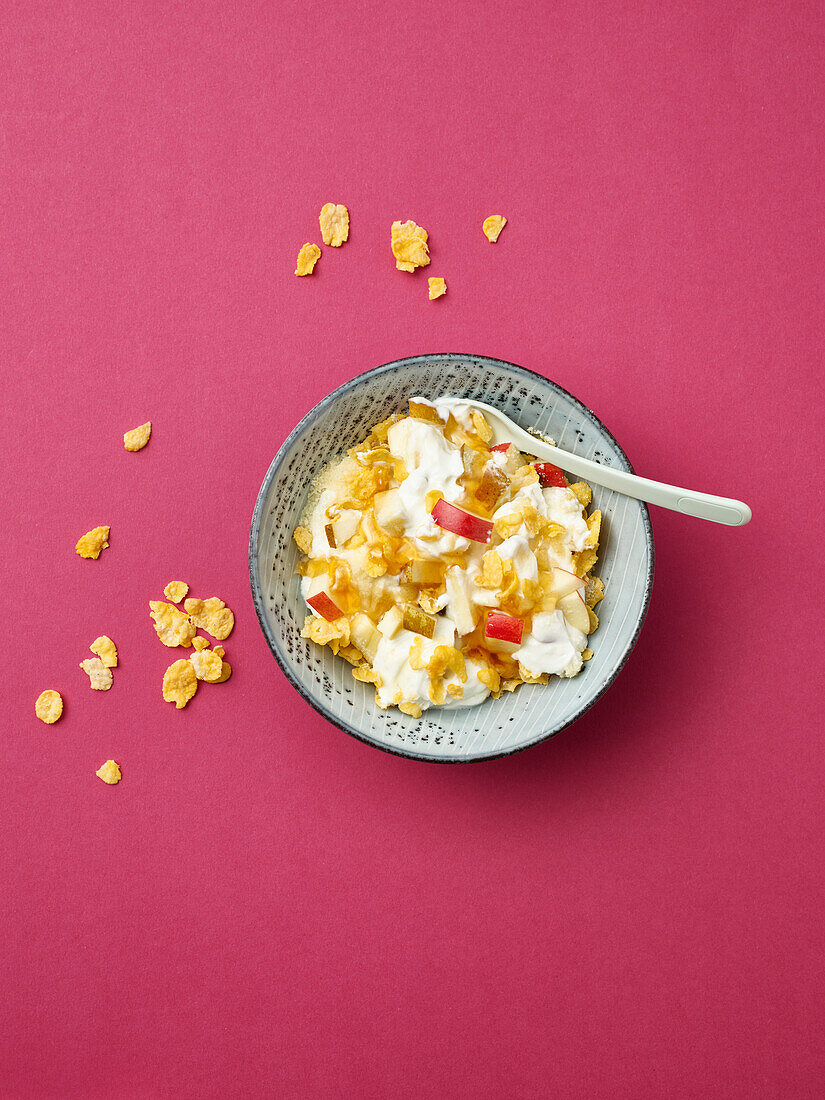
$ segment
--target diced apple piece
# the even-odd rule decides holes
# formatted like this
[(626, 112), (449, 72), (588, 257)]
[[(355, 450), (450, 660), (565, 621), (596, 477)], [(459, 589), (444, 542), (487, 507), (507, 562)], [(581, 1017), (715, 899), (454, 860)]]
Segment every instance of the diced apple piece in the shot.
[(517, 645), (521, 643), (524, 625), (523, 620), (500, 611), (492, 610), (487, 613), (485, 628), (485, 636), (490, 639), (511, 643)]
[(402, 627), (403, 621), (403, 614), (400, 608), (396, 604), (384, 614), (380, 620), (379, 627), (380, 632), (385, 638), (390, 639), (396, 635)]
[(559, 567), (552, 567), (550, 585), (547, 594), (559, 600), (576, 591), (583, 591), (584, 587), (583, 579), (570, 572)]
[(404, 516), (404, 510), (400, 494), (397, 489), (391, 489), (375, 494), (374, 501), (375, 518), (379, 526), (389, 534), (399, 536), (403, 534)]
[(502, 452), (506, 453), (508, 449), (515, 446), (510, 442), (505, 442), (492, 446), (489, 450), (496, 452)]
[(408, 403), (409, 407), (409, 415), (414, 418), (442, 425), (443, 423), (435, 408), (430, 405), (410, 399)]
[(508, 483), (507, 475), (502, 469), (491, 463), (485, 467), (479, 486), (475, 491), (476, 498), (484, 507), (492, 510)]
[(325, 534), (328, 544), (331, 549), (337, 549), (337, 544), (333, 523), (327, 523), (324, 528)]
[(413, 605), (407, 605), (403, 612), (403, 628), (429, 639), (434, 635), (436, 623), (435, 617), (422, 609)]
[(563, 613), (569, 625), (587, 634), (590, 630), (590, 619), (587, 608), (581, 595), (577, 590), (558, 600), (557, 606)]
[(504, 464), (500, 467), (509, 475), (514, 474), (524, 463), (524, 459), (518, 448), (512, 442), (506, 442), (491, 448), (491, 452), (501, 453), (504, 457)]
[(448, 598), (447, 608), (450, 619), (454, 622), (459, 635), (463, 636), (472, 632), (475, 627), (475, 618), (472, 605), (468, 597), (466, 589), (466, 576), (459, 567), (451, 567), (446, 573), (446, 590)]
[(460, 536), (481, 543), (488, 543), (491, 537), (492, 527), (492, 522), (441, 499), (436, 504), (432, 512), (433, 520), (442, 528)]
[(409, 567), (409, 578), (412, 583), (424, 585), (439, 585), (443, 581), (445, 567), (442, 562), (431, 560), (414, 560)]
[(381, 636), (368, 616), (361, 611), (352, 618), (350, 625), (352, 643), (367, 660), (372, 662), (376, 655)]
[(462, 461), (465, 475), (473, 480), (478, 480), (482, 477), (486, 463), (488, 459), (486, 454), (480, 450), (463, 445), (461, 449)]
[(310, 588), (306, 601), (311, 608), (328, 621), (334, 621), (341, 617), (344, 613), (334, 601), (326, 590), (329, 583), (329, 576), (325, 573), (311, 579)]
[(535, 468), (539, 476), (539, 480), (542, 487), (566, 487), (567, 483), (564, 475), (561, 469), (557, 466), (548, 462), (535, 462)]

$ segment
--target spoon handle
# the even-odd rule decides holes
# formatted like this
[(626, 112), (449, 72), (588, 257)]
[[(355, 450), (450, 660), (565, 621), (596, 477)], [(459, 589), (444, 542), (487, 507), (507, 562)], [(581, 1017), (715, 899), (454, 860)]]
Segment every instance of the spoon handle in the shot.
[[(732, 526), (739, 526), (749, 523), (752, 514), (750, 508), (739, 500), (721, 497), (658, 482), (614, 469), (545, 444), (539, 449), (564, 470), (631, 497), (685, 514), (710, 521)], [(535, 454), (538, 441), (533, 445)]]

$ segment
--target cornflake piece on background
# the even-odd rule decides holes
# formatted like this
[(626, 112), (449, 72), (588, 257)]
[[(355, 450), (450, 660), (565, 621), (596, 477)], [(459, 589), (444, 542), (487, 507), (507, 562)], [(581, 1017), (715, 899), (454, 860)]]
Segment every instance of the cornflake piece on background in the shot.
[(162, 691), (164, 700), (168, 702), (174, 702), (177, 709), (183, 709), (195, 694), (197, 690), (197, 679), (195, 670), (189, 660), (180, 659), (174, 662), (166, 671), (163, 678)]
[(197, 636), (193, 639), (192, 644), (193, 648), (198, 652), (208, 649), (209, 645), (208, 640), (200, 636)]
[(95, 690), (109, 690), (113, 682), (113, 676), (111, 670), (104, 665), (100, 658), (96, 657), (81, 662), (79, 667), (89, 675), (91, 688)]
[(141, 450), (148, 443), (151, 433), (151, 422), (147, 422), (127, 432), (123, 435), (125, 451), (135, 452)]
[(295, 275), (300, 276), (311, 275), (317, 262), (321, 255), (321, 250), (316, 244), (307, 242), (303, 245), (300, 250), (298, 255)]
[(446, 283), (444, 279), (439, 277), (431, 277), (428, 279), (429, 289), (429, 299), (433, 300), (445, 294), (447, 289)]
[(228, 662), (222, 660), (221, 675), (217, 682), (220, 683), (226, 682), (230, 677), (232, 673), (232, 669)]
[(204, 600), (190, 598), (185, 601), (184, 606), (196, 626), (204, 630), (218, 640), (225, 640), (231, 632), (234, 626), (234, 614), (219, 598), (214, 597)]
[(164, 589), (164, 596), (173, 603), (180, 603), (188, 593), (189, 587), (187, 583), (180, 581), (171, 581)]
[(339, 247), (348, 240), (349, 220), (349, 214), (345, 205), (326, 203), (320, 211), (319, 221), (323, 243), (328, 246)]
[(113, 760), (107, 760), (95, 773), (101, 780), (110, 785), (115, 785), (121, 780), (122, 774), (118, 764)]
[(35, 712), (37, 717), (46, 724), (53, 724), (61, 717), (63, 709), (63, 702), (62, 698), (58, 692), (52, 689), (46, 689), (38, 697), (35, 704)]
[(427, 242), (428, 234), (426, 230), (419, 226), (412, 219), (403, 223), (399, 221), (393, 222), (391, 228), (391, 248), (396, 261), (396, 269), (411, 272), (416, 268), (429, 265), (430, 261)]
[(192, 654), (190, 662), (195, 672), (197, 679), (211, 683), (219, 682), (222, 670), (222, 658), (213, 651), (203, 650)]
[(101, 661), (105, 667), (110, 668), (117, 667), (118, 661), (118, 656), (116, 647), (113, 641), (107, 636), (98, 636), (90, 646), (90, 651), (100, 657)]
[(160, 601), (149, 601), (150, 611), (158, 636), (164, 645), (170, 647), (181, 646), (186, 647), (190, 646), (196, 633), (196, 625), (174, 605)]
[(76, 544), (76, 552), (83, 558), (97, 559), (103, 549), (109, 546), (108, 539), (110, 526), (98, 526), (83, 535)]
[(498, 215), (491, 215), (484, 220), (482, 228), (484, 233), (488, 240), (492, 243), (496, 242), (503, 228), (507, 222), (506, 216)]

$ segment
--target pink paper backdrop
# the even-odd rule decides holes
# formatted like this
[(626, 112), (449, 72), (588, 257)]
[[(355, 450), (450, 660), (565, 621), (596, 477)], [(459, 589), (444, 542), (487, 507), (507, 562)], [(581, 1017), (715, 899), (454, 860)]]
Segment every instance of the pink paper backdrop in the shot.
[[(813, 3), (290, 2), (79, 4), (7, 0), (0, 15), (0, 248), (5, 665), (0, 773), (0, 1093), (5, 1097), (815, 1097), (823, 1084), (823, 855), (822, 460), (823, 9)], [(505, 761), (457, 769), (416, 764), (371, 750), (327, 724), (291, 690), (267, 650), (253, 614), (245, 564), (249, 516), (266, 466), (296, 420), (338, 383), (379, 362), (436, 349), (494, 354), (545, 373), (581, 397), (607, 422), (643, 473), (747, 499), (755, 520), (736, 531), (656, 512), (657, 574), (649, 619), (630, 663), (602, 702), (557, 740)], [(169, 658), (152, 631), (146, 604), (174, 577), (233, 606), (238, 624), (226, 647), (235, 675), (178, 713), (161, 699), (160, 680)], [(298, 246), (318, 237), (317, 212), (324, 201), (346, 202), (353, 217), (350, 243), (324, 252), (313, 279), (292, 276)], [(432, 267), (411, 277), (396, 271), (387, 247), (391, 220), (412, 217), (431, 231)], [(112, 691), (93, 694), (77, 666), (97, 633), (111, 634), (122, 652)], [(66, 715), (52, 728), (35, 721), (32, 702), (46, 685), (64, 692)], [(111, 546), (96, 563), (73, 554), (80, 533), (110, 523)], [(121, 432), (151, 418), (155, 434), (144, 453), (124, 454)], [(511, 219), (495, 248), (481, 236), (480, 221), (494, 211)], [(124, 782), (108, 789), (93, 772), (110, 755), (122, 763)], [(447, 277), (447, 298), (427, 301), (426, 275)]]

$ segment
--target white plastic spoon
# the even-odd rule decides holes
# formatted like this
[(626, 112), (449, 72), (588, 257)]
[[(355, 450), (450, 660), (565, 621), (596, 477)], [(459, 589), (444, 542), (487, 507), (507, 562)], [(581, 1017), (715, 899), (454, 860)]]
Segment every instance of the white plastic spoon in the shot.
[(452, 399), (442, 403), (469, 404), (483, 412), (493, 431), (495, 443), (513, 442), (522, 451), (558, 465), (565, 471), (633, 498), (702, 519), (732, 526), (741, 526), (749, 522), (752, 514), (750, 508), (741, 501), (707, 494), (650, 480), (591, 461), (546, 443), (518, 426), (494, 407), (477, 401), (468, 402)]

